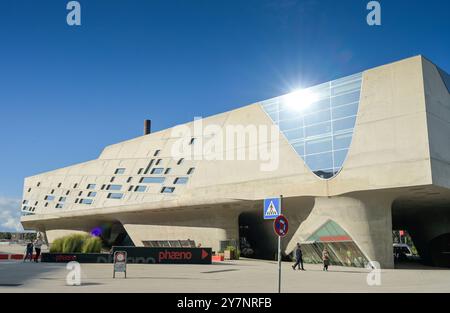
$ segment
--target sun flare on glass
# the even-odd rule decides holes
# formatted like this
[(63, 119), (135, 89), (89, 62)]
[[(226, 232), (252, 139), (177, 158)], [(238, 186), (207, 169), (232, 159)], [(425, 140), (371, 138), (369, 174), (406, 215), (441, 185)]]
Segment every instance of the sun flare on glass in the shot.
[(285, 103), (291, 108), (295, 110), (299, 110), (300, 111), (306, 108), (318, 100), (318, 96), (314, 93), (308, 90), (297, 90), (285, 96)]

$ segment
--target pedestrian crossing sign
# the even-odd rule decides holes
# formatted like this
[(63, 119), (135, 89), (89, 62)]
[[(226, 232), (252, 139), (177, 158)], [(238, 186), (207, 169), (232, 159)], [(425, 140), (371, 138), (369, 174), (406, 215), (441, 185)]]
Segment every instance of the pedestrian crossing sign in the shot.
[(281, 203), (280, 198), (270, 198), (264, 200), (264, 219), (268, 220), (275, 219), (280, 215), (281, 215)]

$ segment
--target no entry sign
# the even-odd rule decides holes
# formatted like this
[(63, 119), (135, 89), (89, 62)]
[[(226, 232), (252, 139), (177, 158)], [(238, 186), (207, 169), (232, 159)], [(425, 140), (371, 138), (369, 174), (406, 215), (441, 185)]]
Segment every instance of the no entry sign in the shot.
[(274, 230), (276, 234), (280, 237), (284, 237), (287, 235), (289, 226), (287, 218), (283, 215), (281, 215), (277, 217), (274, 222)]

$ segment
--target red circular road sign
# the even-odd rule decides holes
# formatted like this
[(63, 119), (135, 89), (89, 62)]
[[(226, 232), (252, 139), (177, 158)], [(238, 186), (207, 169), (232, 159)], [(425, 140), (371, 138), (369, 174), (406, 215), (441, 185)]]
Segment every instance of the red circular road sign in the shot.
[(287, 235), (289, 227), (287, 218), (284, 215), (280, 215), (275, 219), (274, 224), (274, 229), (276, 234), (281, 237), (285, 237)]

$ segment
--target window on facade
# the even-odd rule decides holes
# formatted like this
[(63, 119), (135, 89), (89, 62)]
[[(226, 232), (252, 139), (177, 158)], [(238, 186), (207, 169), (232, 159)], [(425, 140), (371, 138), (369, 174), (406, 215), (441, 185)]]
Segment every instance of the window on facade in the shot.
[(138, 175), (142, 174), (142, 173), (144, 170), (144, 168), (140, 168), (138, 171)]
[(109, 193), (107, 197), (109, 199), (122, 199), (123, 195), (122, 193)]
[(195, 168), (189, 168), (189, 170), (187, 172), (188, 175), (190, 175), (194, 172)]
[(108, 185), (107, 190), (121, 190), (122, 186), (123, 185)]
[(40, 187), (41, 183), (42, 182), (38, 182), (37, 185), (37, 187)]
[(60, 197), (59, 200), (59, 202), (65, 202), (66, 201), (66, 197)]
[(87, 189), (95, 189), (96, 188), (96, 184), (88, 184)]
[(54, 194), (55, 190), (53, 190), (55, 189), (51, 190), (51, 194)]
[(48, 207), (48, 202), (46, 202), (44, 206), (44, 207)]
[(59, 183), (57, 187), (60, 188), (62, 185), (62, 183)]
[(166, 168), (165, 172), (163, 173), (167, 175), (168, 174), (171, 172), (171, 168)]
[(66, 194), (67, 197), (70, 193), (70, 191), (67, 191)]
[(146, 186), (135, 186), (137, 187), (133, 190), (136, 192), (145, 192), (147, 188)]
[(116, 168), (115, 175), (120, 175), (125, 173), (125, 168), (118, 168), (117, 170)]
[(155, 160), (153, 158), (149, 163), (144, 172), (144, 174), (148, 174), (149, 171)]
[(133, 190), (134, 186), (132, 184), (128, 189), (129, 192)]
[(30, 187), (28, 190), (28, 193), (31, 192), (32, 189)]
[(190, 142), (188, 143), (191, 145), (193, 145), (195, 142), (196, 138), (191, 138)]
[(102, 185), (101, 190), (104, 190), (106, 187), (106, 185)]
[(161, 151), (162, 150), (156, 150), (154, 153), (154, 155), (155, 157), (159, 155)]
[(38, 205), (38, 201), (36, 201), (35, 204), (36, 207)]
[(132, 177), (130, 177), (127, 179), (127, 183), (130, 183), (132, 181)]
[(155, 184), (160, 184), (164, 183), (165, 179), (164, 177), (143, 177), (140, 181), (140, 183)]
[(63, 208), (63, 204), (61, 203), (59, 203), (54, 207), (59, 208)]
[(162, 174), (164, 172), (164, 168), (153, 168), (151, 172), (151, 174)]
[(111, 183), (115, 181), (115, 177), (112, 177), (110, 180)]
[(155, 164), (155, 165), (159, 165), (162, 161), (162, 159), (158, 159)]
[(74, 184), (73, 188), (76, 189), (78, 186), (78, 184)]
[(80, 202), (80, 204), (85, 204), (90, 205), (94, 202), (93, 201), (92, 199), (81, 199)]
[(89, 192), (87, 196), (88, 197), (96, 197), (97, 193), (98, 192)]
[(24, 200), (22, 204), (28, 204), (28, 200)]
[(180, 158), (177, 163), (177, 165), (181, 165), (184, 161), (184, 158)]
[(47, 195), (44, 199), (44, 200), (49, 201), (53, 201), (54, 200), (54, 196)]
[(161, 193), (173, 193), (175, 189), (175, 187), (163, 187), (161, 191)]
[(78, 194), (78, 196), (81, 196), (83, 193), (81, 190)]
[(174, 180), (174, 184), (187, 184), (188, 180), (188, 178), (186, 177), (179, 177)]

